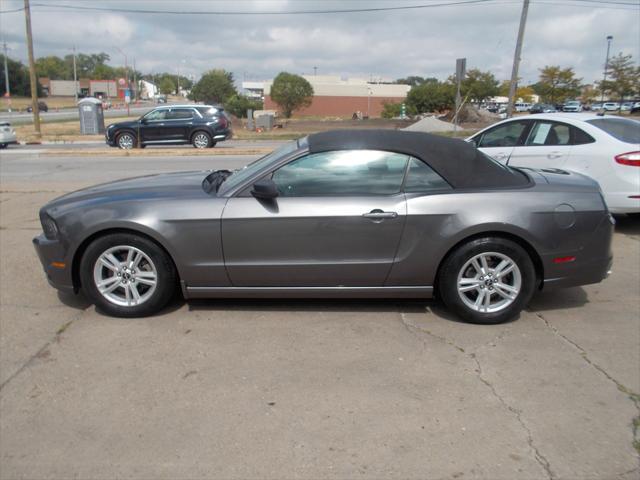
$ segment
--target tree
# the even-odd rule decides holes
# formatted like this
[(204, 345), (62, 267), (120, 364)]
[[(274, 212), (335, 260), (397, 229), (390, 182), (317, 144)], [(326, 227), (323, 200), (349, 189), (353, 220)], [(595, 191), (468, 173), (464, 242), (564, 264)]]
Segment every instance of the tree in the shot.
[(406, 104), (407, 104), (408, 113), (415, 114), (451, 109), (455, 102), (455, 85), (449, 82), (441, 82), (436, 79), (428, 79), (425, 83), (411, 88), (407, 96)]
[(523, 86), (516, 89), (515, 99), (516, 101), (520, 100), (526, 103), (532, 103), (532, 98), (535, 93), (532, 87), (528, 86)]
[(238, 118), (247, 118), (247, 110), (261, 110), (263, 107), (263, 102), (258, 99), (252, 99), (244, 95), (234, 95), (225, 102), (224, 106), (227, 111)]
[(499, 82), (491, 72), (483, 72), (478, 69), (471, 69), (466, 74), (465, 78), (461, 83), (461, 94), (463, 98), (468, 96), (470, 100), (480, 103), (484, 102), (487, 98), (492, 97), (498, 94), (500, 90), (499, 86)]
[(189, 98), (195, 101), (201, 101), (212, 104), (222, 104), (228, 100), (232, 96), (237, 94), (233, 81), (233, 73), (220, 69), (215, 69), (204, 73), (198, 82), (192, 87)]
[(542, 97), (544, 102), (553, 104), (563, 102), (568, 99), (577, 97), (580, 93), (581, 87), (581, 78), (576, 78), (572, 67), (563, 69), (559, 66), (545, 66), (541, 71), (538, 83), (532, 85), (533, 90)]
[[(25, 65), (20, 62), (7, 57), (7, 61), (9, 81), (10, 90), (12, 96), (30, 96), (30, 89), (29, 70)], [(4, 71), (0, 75), (0, 94), (3, 95), (6, 90)], [(4, 56), (0, 54), (0, 65), (3, 65), (4, 60)]]
[(381, 114), (382, 118), (390, 119), (400, 117), (402, 112), (402, 104), (400, 103), (386, 102), (386, 100), (383, 104), (383, 109)]
[(412, 86), (416, 86), (420, 85), (431, 79), (424, 78), (420, 76), (409, 76), (405, 78), (398, 79), (394, 82), (397, 84), (402, 84)]
[(45, 77), (56, 80), (66, 80), (72, 78), (73, 72), (68, 70), (64, 60), (56, 56), (39, 57), (35, 62), (36, 68), (36, 73), (38, 77)]
[(271, 86), (270, 95), (271, 99), (279, 105), (285, 118), (290, 118), (294, 111), (311, 105), (312, 99), (314, 93), (313, 88), (307, 80), (300, 76), (285, 72), (280, 72), (275, 78)]
[(170, 78), (166, 77), (160, 82), (160, 83), (158, 87), (160, 92), (161, 93), (165, 95), (172, 94), (174, 93), (176, 89), (176, 85), (175, 84)]
[(611, 95), (615, 98), (618, 98), (621, 105), (624, 100), (636, 93), (640, 93), (640, 67), (634, 65), (631, 55), (624, 55), (621, 52), (610, 60), (606, 72), (608, 80), (599, 82), (600, 89)]

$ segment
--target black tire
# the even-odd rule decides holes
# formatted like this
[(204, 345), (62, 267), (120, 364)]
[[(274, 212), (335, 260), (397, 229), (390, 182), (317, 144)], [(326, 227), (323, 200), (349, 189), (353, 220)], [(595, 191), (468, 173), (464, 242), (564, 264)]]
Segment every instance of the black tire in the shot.
[(126, 150), (133, 149), (137, 145), (137, 141), (136, 137), (133, 133), (129, 132), (121, 132), (116, 137), (116, 145), (121, 149)]
[(2, 149), (7, 148), (8, 144), (4, 143), (1, 143), (0, 145), (0, 149)]
[(211, 145), (210, 143), (209, 148), (214, 148), (216, 146), (217, 142), (213, 141), (211, 141)]
[(192, 144), (194, 148), (201, 149), (211, 148), (212, 140), (211, 135), (204, 131), (197, 131), (193, 134), (192, 139)]
[[(513, 320), (527, 305), (536, 289), (536, 272), (529, 254), (515, 242), (500, 237), (486, 237), (472, 240), (460, 246), (446, 258), (439, 271), (438, 293), (449, 310), (467, 322), (480, 324), (497, 324)], [(509, 259), (516, 265), (509, 273), (494, 275), (501, 261)], [(482, 258), (476, 257), (483, 254), (490, 271), (484, 273), (478, 272), (471, 262), (476, 258), (480, 267)], [(468, 282), (469, 291), (463, 293), (458, 291), (458, 281), (459, 277)], [(519, 283), (517, 294), (505, 289), (508, 287), (512, 288)], [(481, 305), (469, 305), (477, 302), (480, 297)], [(487, 294), (491, 305), (486, 306)], [(503, 293), (514, 297), (508, 298), (504, 297)], [(471, 284), (477, 282), (477, 286)]]
[[(141, 317), (155, 314), (165, 306), (174, 296), (177, 284), (177, 276), (174, 264), (165, 251), (154, 242), (145, 237), (128, 233), (116, 233), (99, 237), (88, 246), (81, 259), (80, 268), (81, 288), (98, 309), (109, 315), (119, 317)], [(101, 256), (113, 248), (113, 258), (125, 262), (125, 247), (142, 253), (140, 262), (129, 271), (122, 262), (118, 268), (120, 273), (116, 275), (115, 270), (98, 263)], [(106, 278), (110, 285), (118, 284), (114, 291), (106, 294), (101, 293), (96, 283), (96, 269), (98, 278)], [(130, 305), (116, 303), (120, 298), (126, 302), (130, 298), (134, 299), (133, 288), (137, 290), (141, 302), (137, 305), (133, 299)], [(155, 287), (149, 286), (148, 282), (155, 276)], [(125, 272), (128, 276), (129, 285), (125, 285)], [(108, 277), (101, 277), (105, 272)]]

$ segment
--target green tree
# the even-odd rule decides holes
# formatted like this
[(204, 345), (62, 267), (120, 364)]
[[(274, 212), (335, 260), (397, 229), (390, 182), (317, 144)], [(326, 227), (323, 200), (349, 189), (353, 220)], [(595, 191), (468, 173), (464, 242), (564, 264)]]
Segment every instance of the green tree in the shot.
[[(7, 61), (9, 81), (10, 91), (12, 96), (30, 96), (30, 89), (29, 70), (25, 65), (18, 61), (7, 57)], [(4, 95), (6, 89), (4, 71), (0, 75), (0, 95)], [(0, 65), (3, 65), (4, 60), (4, 56), (0, 54)], [(3, 101), (0, 105), (4, 108)]]
[(169, 77), (165, 77), (160, 83), (158, 86), (160, 93), (165, 94), (163, 95), (173, 94), (176, 90), (176, 85)]
[(263, 102), (260, 100), (250, 98), (244, 95), (235, 95), (227, 99), (228, 100), (223, 104), (226, 110), (233, 115), (239, 118), (247, 118), (247, 109), (256, 110), (263, 110)]
[(408, 93), (406, 102), (409, 115), (450, 109), (454, 106), (455, 100), (455, 94), (456, 86), (449, 82), (441, 82), (436, 79), (430, 79), (423, 84), (413, 87)]
[(39, 57), (35, 62), (36, 66), (36, 72), (38, 77), (47, 77), (56, 80), (63, 80), (72, 79), (72, 72), (69, 71), (64, 60), (56, 56)]
[(478, 69), (470, 69), (466, 74), (465, 78), (461, 83), (461, 94), (463, 98), (467, 97), (474, 102), (481, 103), (490, 97), (497, 95), (500, 91), (499, 82), (491, 72), (483, 72)]
[(541, 96), (544, 102), (553, 104), (563, 102), (568, 99), (577, 97), (580, 93), (581, 89), (581, 78), (576, 78), (572, 67), (563, 69), (559, 66), (545, 66), (540, 72), (539, 82), (531, 86), (535, 93)]
[(189, 96), (193, 101), (201, 101), (212, 104), (223, 104), (231, 97), (237, 94), (233, 81), (233, 73), (220, 69), (215, 69), (204, 73), (200, 79), (193, 87)]
[(392, 119), (400, 116), (402, 111), (402, 104), (400, 103), (386, 102), (386, 100), (383, 104), (383, 109), (381, 114), (382, 118)]
[(637, 93), (640, 93), (640, 67), (635, 66), (631, 55), (624, 55), (621, 53), (610, 59), (606, 73), (608, 80), (599, 82), (600, 89), (606, 93), (619, 100), (621, 105), (625, 98), (630, 97)]
[(300, 76), (286, 72), (281, 72), (275, 78), (271, 86), (270, 95), (271, 99), (279, 105), (285, 118), (290, 118), (294, 111), (311, 105), (314, 92), (312, 86), (307, 80)]

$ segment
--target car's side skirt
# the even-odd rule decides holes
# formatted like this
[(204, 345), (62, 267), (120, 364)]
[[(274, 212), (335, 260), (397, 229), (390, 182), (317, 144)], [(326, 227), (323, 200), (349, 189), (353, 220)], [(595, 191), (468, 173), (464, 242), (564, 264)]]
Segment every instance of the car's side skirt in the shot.
[(378, 287), (190, 287), (183, 284), (182, 289), (185, 298), (382, 298), (433, 298), (433, 287), (427, 286), (400, 286)]

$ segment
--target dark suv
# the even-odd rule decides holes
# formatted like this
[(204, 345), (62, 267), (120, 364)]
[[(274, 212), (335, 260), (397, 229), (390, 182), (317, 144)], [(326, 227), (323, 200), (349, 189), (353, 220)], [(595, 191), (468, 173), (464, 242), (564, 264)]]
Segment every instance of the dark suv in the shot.
[(108, 126), (105, 133), (106, 143), (111, 146), (116, 146), (122, 149), (130, 149), (136, 147), (143, 148), (148, 145), (191, 144), (196, 148), (211, 148), (218, 142), (232, 137), (231, 122), (222, 108), (205, 105), (173, 105), (157, 107), (136, 120), (116, 123)]

